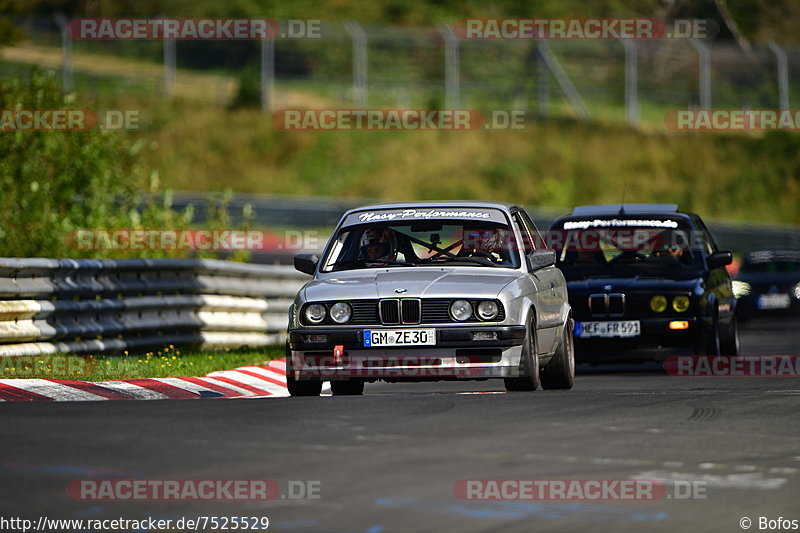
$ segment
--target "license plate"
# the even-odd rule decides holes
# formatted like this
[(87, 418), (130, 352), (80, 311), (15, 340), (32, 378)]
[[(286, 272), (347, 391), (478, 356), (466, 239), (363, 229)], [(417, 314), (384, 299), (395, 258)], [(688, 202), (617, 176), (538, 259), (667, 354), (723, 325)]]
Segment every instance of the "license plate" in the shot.
[(435, 329), (423, 329), (417, 330), (405, 329), (403, 330), (367, 330), (363, 331), (363, 342), (365, 347), (380, 346), (400, 346), (423, 345), (436, 345), (436, 339)]
[(758, 297), (758, 308), (763, 310), (774, 309), (785, 309), (790, 307), (790, 298), (788, 294), (782, 293), (778, 293), (776, 294), (763, 294)]
[(591, 322), (577, 322), (575, 328), (575, 335), (582, 338), (593, 337), (634, 337), (640, 335), (640, 321), (613, 321)]

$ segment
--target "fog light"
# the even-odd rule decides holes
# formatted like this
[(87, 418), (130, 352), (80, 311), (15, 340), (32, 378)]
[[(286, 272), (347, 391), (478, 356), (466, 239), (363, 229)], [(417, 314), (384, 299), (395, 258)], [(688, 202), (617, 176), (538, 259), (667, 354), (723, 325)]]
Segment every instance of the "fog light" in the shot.
[(672, 306), (675, 311), (679, 313), (682, 313), (688, 310), (690, 305), (690, 301), (687, 296), (679, 295), (674, 298), (672, 302)]
[(304, 338), (306, 343), (323, 343), (327, 342), (328, 336), (326, 335), (305, 335)]
[(661, 295), (656, 295), (651, 298), (649, 303), (651, 310), (657, 313), (661, 313), (665, 311), (667, 307), (667, 300), (665, 296)]
[(687, 321), (670, 321), (669, 324), (669, 328), (673, 330), (684, 330), (689, 328), (689, 322)]
[(497, 332), (473, 332), (472, 335), (473, 340), (478, 341), (497, 340)]

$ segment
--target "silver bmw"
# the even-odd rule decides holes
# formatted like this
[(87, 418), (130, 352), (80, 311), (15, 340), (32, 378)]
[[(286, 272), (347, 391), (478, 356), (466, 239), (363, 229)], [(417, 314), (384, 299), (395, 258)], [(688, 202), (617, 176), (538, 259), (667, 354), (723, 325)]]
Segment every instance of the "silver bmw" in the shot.
[(502, 378), (508, 391), (532, 391), (538, 388), (571, 389), (574, 378), (573, 324), (564, 275), (555, 266), (555, 251), (547, 249), (531, 218), (521, 207), (501, 202), (450, 201), (370, 205), (345, 212), (321, 256), (304, 254), (294, 257), (295, 268), (314, 277), (298, 293), (290, 310), (287, 349), (287, 384), (292, 396), (319, 395), (324, 381), (329, 381), (334, 395), (362, 394), (365, 382), (489, 379)]

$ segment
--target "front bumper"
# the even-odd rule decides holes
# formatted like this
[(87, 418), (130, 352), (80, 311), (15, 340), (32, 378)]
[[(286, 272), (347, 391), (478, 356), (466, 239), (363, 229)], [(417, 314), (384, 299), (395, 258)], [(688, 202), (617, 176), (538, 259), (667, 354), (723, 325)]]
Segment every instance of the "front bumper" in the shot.
[[(296, 379), (325, 380), (354, 379), (396, 381), (415, 381), (461, 379), (481, 379), (519, 376), (520, 358), (526, 330), (525, 326), (480, 326), (440, 327), (417, 325), (413, 327), (303, 328), (289, 331), (289, 364), (286, 371)], [(424, 329), (436, 329), (436, 344), (404, 347), (364, 347), (363, 330), (389, 329)], [(491, 340), (473, 340), (473, 333), (494, 333), (496, 338)], [(325, 342), (311, 342), (311, 336), (325, 335)]]
[[(710, 323), (707, 318), (685, 317), (675, 317), (610, 319), (607, 321), (628, 320), (640, 320), (640, 335), (633, 337), (575, 337), (576, 362), (602, 362), (620, 362), (660, 360), (678, 352), (693, 353), (702, 341)], [(670, 329), (669, 324), (673, 321), (688, 321), (688, 329)], [(603, 320), (588, 319), (592, 322)]]

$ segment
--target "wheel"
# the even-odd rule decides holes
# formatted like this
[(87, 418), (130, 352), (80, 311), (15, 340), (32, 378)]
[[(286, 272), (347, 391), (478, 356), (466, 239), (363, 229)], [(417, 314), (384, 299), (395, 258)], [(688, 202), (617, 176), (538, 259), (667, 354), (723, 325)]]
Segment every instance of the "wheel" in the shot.
[(715, 310), (710, 331), (704, 333), (703, 338), (698, 349), (698, 353), (703, 355), (718, 356), (721, 354), (721, 341), (719, 329), (718, 311)]
[(571, 389), (574, 383), (575, 369), (574, 349), (573, 340), (573, 320), (569, 318), (563, 332), (561, 340), (555, 354), (547, 364), (541, 371), (541, 384), (544, 389)]
[(358, 380), (350, 380), (346, 381), (330, 381), (333, 396), (348, 395), (362, 395), (364, 388), (364, 381)]
[(297, 380), (287, 374), (287, 386), (290, 396), (319, 396), (322, 388), (322, 382), (317, 380), (316, 381), (308, 380)]
[(523, 344), (520, 365), (521, 377), (504, 378), (505, 387), (507, 391), (534, 391), (539, 387), (540, 381), (537, 346), (536, 340), (535, 323), (532, 316), (529, 320), (525, 338)]
[(287, 342), (285, 347), (286, 361), (286, 368), (287, 386), (290, 396), (320, 396), (322, 385), (322, 381), (300, 380), (296, 380), (293, 376), (291, 365), (291, 353)]
[(727, 356), (739, 356), (739, 344), (738, 318), (735, 313), (732, 318), (732, 322), (729, 333), (722, 342), (720, 347), (721, 351), (720, 353)]

